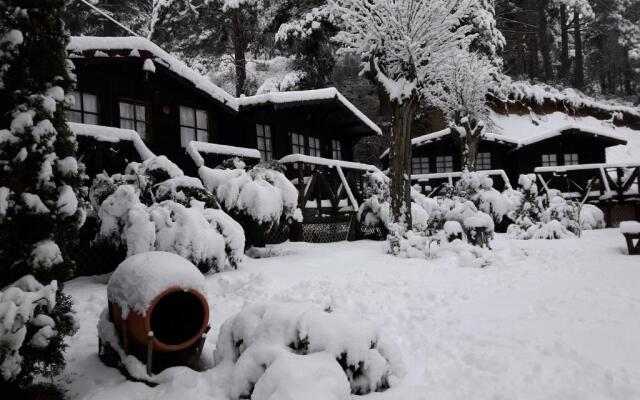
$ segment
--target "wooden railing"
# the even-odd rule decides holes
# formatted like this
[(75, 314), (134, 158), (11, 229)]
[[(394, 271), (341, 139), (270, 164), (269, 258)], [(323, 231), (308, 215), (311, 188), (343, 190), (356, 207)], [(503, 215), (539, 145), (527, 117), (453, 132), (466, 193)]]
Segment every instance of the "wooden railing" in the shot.
[[(459, 171), (455, 172), (450, 172), (412, 175), (411, 178), (412, 184), (416, 184), (420, 186), (422, 193), (430, 197), (436, 196), (448, 185), (453, 185), (462, 176), (462, 172)], [(508, 177), (505, 171), (501, 169), (496, 170), (491, 170), (477, 171), (491, 177), (494, 181), (494, 187), (499, 190), (502, 190), (506, 188), (512, 188)]]
[(620, 164), (589, 164), (566, 166), (539, 167), (534, 170), (543, 190), (547, 193), (551, 190), (559, 190), (565, 198), (580, 199), (586, 199), (592, 201), (605, 201), (612, 200), (621, 202), (633, 199), (640, 199), (640, 163), (624, 163)]
[(292, 154), (282, 158), (279, 162), (287, 167), (287, 176), (296, 186), (299, 192), (298, 205), (302, 211), (305, 221), (316, 219), (330, 219), (339, 220), (349, 217), (359, 209), (359, 205), (363, 201), (364, 173), (369, 172), (375, 172), (379, 169), (372, 165), (345, 161), (328, 159), (298, 154)]

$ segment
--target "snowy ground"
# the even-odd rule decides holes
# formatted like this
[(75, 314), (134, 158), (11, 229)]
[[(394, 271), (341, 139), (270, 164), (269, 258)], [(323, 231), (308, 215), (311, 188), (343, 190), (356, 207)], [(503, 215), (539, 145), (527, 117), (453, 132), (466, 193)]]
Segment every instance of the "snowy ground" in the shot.
[[(218, 330), (225, 319), (241, 309), (244, 304), (269, 300), (288, 301), (311, 301), (378, 323), (392, 335), (401, 347), (409, 373), (399, 386), (386, 392), (364, 396), (370, 399), (638, 399), (640, 393), (640, 257), (627, 256), (622, 235), (616, 230), (585, 232), (583, 238), (552, 241), (513, 241), (499, 236), (494, 245), (497, 258), (495, 265), (484, 269), (461, 268), (452, 255), (429, 261), (398, 259), (384, 254), (381, 243), (367, 241), (329, 244), (287, 243), (276, 248), (284, 254), (268, 259), (247, 260), (239, 270), (210, 276), (207, 280), (213, 327), (203, 354), (210, 363)], [(106, 302), (105, 276), (68, 281), (66, 288), (73, 295), (81, 323), (80, 332), (69, 341), (68, 366), (62, 379), (72, 399), (226, 399), (224, 386), (229, 376), (215, 368), (201, 373), (179, 368), (170, 372), (171, 380), (154, 388), (124, 380), (120, 373), (101, 364), (97, 355), (96, 322)]]

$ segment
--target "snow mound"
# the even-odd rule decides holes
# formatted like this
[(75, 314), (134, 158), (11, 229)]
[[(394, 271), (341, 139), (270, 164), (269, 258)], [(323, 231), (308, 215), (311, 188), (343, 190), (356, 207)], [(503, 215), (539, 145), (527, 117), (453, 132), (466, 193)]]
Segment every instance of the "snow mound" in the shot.
[[(296, 303), (271, 303), (249, 305), (222, 325), (214, 356), (216, 364), (233, 363), (232, 398), (248, 398), (257, 387), (267, 367), (275, 363), (282, 354), (294, 353), (304, 357), (318, 353), (330, 355), (339, 365), (346, 375), (353, 394), (364, 394), (374, 391), (383, 391), (395, 383), (406, 374), (396, 345), (371, 324), (363, 321), (355, 321), (348, 316), (326, 311), (315, 305)], [(271, 388), (276, 383), (270, 383)]]
[(130, 310), (144, 316), (150, 303), (160, 294), (164, 291), (171, 288), (190, 289), (206, 295), (204, 277), (194, 265), (184, 258), (172, 253), (156, 251), (137, 254), (128, 258), (119, 265), (109, 279), (107, 287), (107, 295), (110, 302), (118, 304), (122, 311), (122, 318), (126, 319)]

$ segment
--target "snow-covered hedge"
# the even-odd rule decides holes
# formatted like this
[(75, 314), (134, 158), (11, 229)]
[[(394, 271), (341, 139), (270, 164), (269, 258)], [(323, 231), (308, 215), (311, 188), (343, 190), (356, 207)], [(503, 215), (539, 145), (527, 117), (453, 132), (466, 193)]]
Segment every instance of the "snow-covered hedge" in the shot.
[[(326, 398), (348, 399), (349, 392), (355, 394), (364, 394), (375, 391), (382, 391), (396, 384), (405, 374), (398, 347), (370, 323), (355, 320), (347, 316), (325, 310), (315, 305), (294, 303), (267, 303), (247, 306), (239, 313), (227, 320), (222, 326), (214, 354), (216, 365), (228, 364), (232, 366), (231, 395), (233, 399), (248, 398), (267, 398), (270, 393), (298, 393), (297, 383), (309, 383), (309, 390), (317, 387)], [(311, 371), (323, 371), (325, 386), (309, 380)], [(286, 370), (296, 366), (304, 367), (304, 371)]]
[(275, 164), (260, 164), (249, 169), (240, 161), (236, 159), (225, 163), (219, 167), (214, 169), (203, 166), (199, 168), (199, 175), (208, 191), (216, 195), (222, 208), (245, 228), (248, 246), (264, 246), (264, 236), (268, 231), (281, 224), (290, 223), (294, 221), (302, 222), (302, 214), (297, 205), (298, 191)]
[(596, 206), (589, 204), (584, 204), (580, 211), (580, 223), (581, 229), (585, 230), (604, 229), (606, 226), (604, 212)]
[(51, 377), (61, 372), (64, 367), (64, 338), (75, 333), (77, 326), (71, 307), (71, 299), (59, 290), (56, 280), (44, 286), (31, 275), (27, 275), (0, 291), (0, 386), (4, 383), (27, 385), (37, 376)]
[(186, 258), (204, 272), (211, 270), (221, 271), (229, 267), (235, 268), (242, 258), (244, 247), (244, 232), (240, 225), (218, 208), (215, 196), (208, 192), (198, 179), (184, 176), (181, 170), (163, 156), (150, 159), (141, 164), (133, 163), (128, 166), (124, 175), (98, 175), (91, 189), (91, 196), (100, 225), (93, 245), (110, 248), (116, 256), (112, 263), (112, 269), (126, 256), (154, 250), (170, 252)]

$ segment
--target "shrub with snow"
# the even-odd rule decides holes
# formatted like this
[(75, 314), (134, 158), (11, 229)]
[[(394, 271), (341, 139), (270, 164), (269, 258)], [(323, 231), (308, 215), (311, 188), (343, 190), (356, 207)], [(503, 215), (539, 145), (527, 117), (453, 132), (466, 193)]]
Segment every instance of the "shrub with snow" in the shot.
[(0, 291), (0, 387), (4, 384), (23, 386), (29, 385), (38, 376), (50, 378), (60, 373), (65, 365), (63, 353), (66, 347), (64, 338), (75, 333), (77, 326), (71, 307), (71, 298), (64, 294), (55, 281), (43, 286), (32, 275), (27, 275)]
[(542, 213), (542, 217), (541, 219), (543, 223), (548, 223), (554, 220), (560, 222), (565, 229), (574, 234), (580, 235), (579, 208), (575, 202), (566, 200), (558, 195), (550, 199), (548, 206)]
[(235, 268), (241, 260), (244, 247), (244, 233), (241, 226), (218, 208), (215, 196), (208, 192), (198, 179), (184, 176), (178, 168), (162, 156), (148, 160), (141, 164), (131, 162), (124, 175), (111, 176), (101, 175), (96, 178), (91, 190), (91, 198), (96, 208), (99, 226), (94, 245), (112, 250), (114, 260), (110, 263), (112, 269), (127, 256), (154, 250), (164, 251), (180, 255), (195, 264), (203, 273), (210, 270), (221, 271), (229, 267)]
[(490, 215), (496, 224), (501, 223), (504, 217), (515, 210), (519, 202), (519, 194), (515, 191), (507, 188), (504, 192), (500, 192), (493, 187), (493, 179), (482, 172), (472, 172), (464, 171), (450, 192), (448, 197), (464, 199), (472, 202), (478, 210)]
[[(354, 394), (364, 394), (375, 391), (382, 391), (397, 383), (405, 374), (403, 365), (396, 345), (371, 324), (361, 321), (308, 304), (269, 303), (249, 305), (222, 325), (214, 356), (217, 365), (228, 363), (233, 366), (231, 381), (231, 394), (233, 399), (246, 398), (262, 398), (271, 392), (296, 393), (296, 383), (305, 381), (308, 377), (307, 371), (321, 371), (326, 383), (321, 393), (326, 394), (328, 398), (346, 399), (349, 391)], [(285, 371), (287, 366), (305, 366), (306, 372)], [(341, 378), (335, 373), (341, 370)]]
[[(391, 222), (390, 215), (390, 194), (388, 178), (381, 172), (367, 172), (364, 187), (364, 200), (358, 212), (358, 218), (363, 225), (374, 227), (380, 227), (389, 230)], [(411, 206), (412, 218), (412, 229), (421, 232), (425, 232), (429, 229), (430, 211), (438, 207), (437, 202), (421, 194), (417, 190), (412, 190), (411, 194), (412, 200)]]
[(260, 164), (247, 170), (243, 162), (236, 161), (232, 163), (226, 162), (221, 167), (214, 169), (204, 166), (200, 167), (199, 172), (200, 177), (209, 191), (216, 194), (222, 208), (245, 228), (247, 240), (247, 246), (264, 246), (264, 237), (267, 232), (281, 224), (289, 224), (295, 221), (302, 222), (301, 210), (297, 207), (298, 193), (297, 189), (275, 165)]
[(581, 229), (585, 230), (604, 229), (606, 226), (604, 212), (596, 206), (589, 204), (584, 204), (580, 210), (580, 225)]

